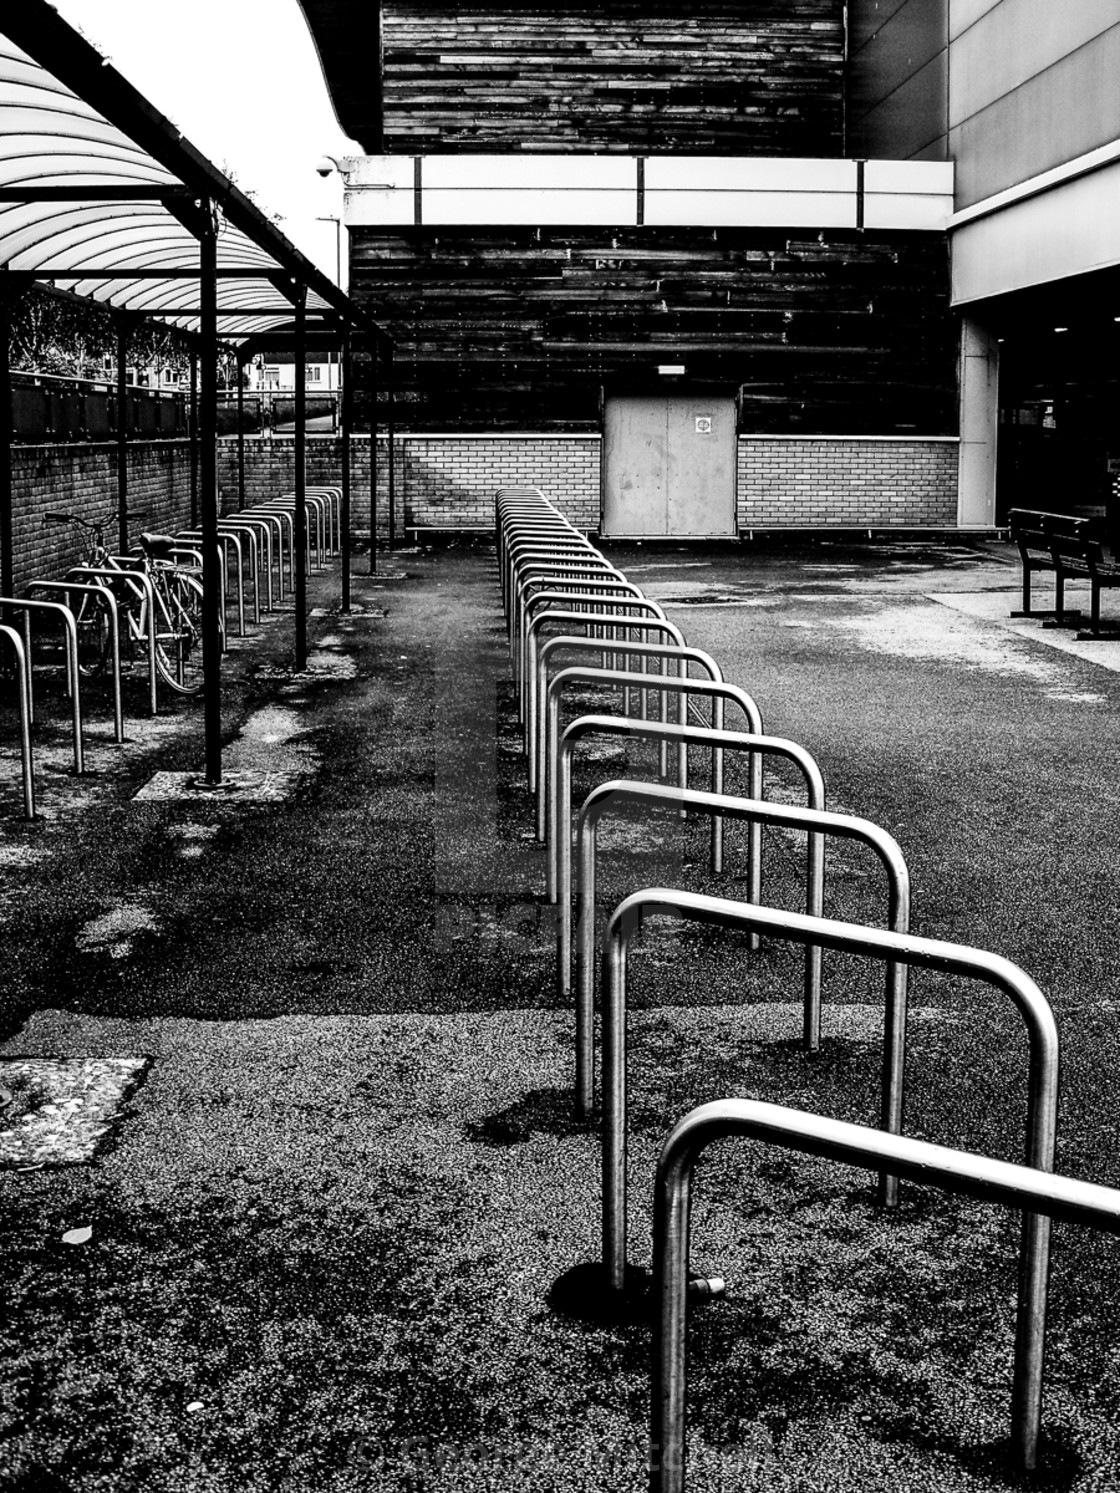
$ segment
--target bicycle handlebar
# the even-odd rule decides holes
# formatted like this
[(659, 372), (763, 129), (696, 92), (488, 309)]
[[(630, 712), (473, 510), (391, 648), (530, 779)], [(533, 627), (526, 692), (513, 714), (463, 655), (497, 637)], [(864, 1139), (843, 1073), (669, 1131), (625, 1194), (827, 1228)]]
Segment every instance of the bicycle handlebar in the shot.
[[(116, 511), (112, 511), (105, 519), (95, 520), (87, 519), (77, 514), (46, 510), (43, 515), (44, 522), (74, 523), (88, 530), (102, 529), (111, 524), (117, 517)], [(147, 516), (147, 510), (130, 510), (125, 515), (126, 519), (141, 519)]]

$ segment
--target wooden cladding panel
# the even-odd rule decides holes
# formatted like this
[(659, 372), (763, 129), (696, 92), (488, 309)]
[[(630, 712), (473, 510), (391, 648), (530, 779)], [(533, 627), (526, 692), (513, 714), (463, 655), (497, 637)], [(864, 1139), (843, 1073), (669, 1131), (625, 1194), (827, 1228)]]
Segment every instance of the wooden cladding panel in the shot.
[(841, 154), (844, 74), (843, 4), (838, 0), (702, 0), (692, 8), (653, 0), (620, 0), (610, 5), (561, 1), (542, 10), (511, 4), (426, 5), (407, 0), (386, 0), (383, 12), (384, 149), (412, 153), (534, 150), (721, 153), (805, 156)]
[(690, 380), (736, 386), (743, 393), (744, 429), (785, 433), (947, 434), (955, 430), (955, 328), (949, 305), (947, 246), (943, 235), (830, 231), (797, 239), (772, 230), (417, 229), (352, 231), (351, 292), (396, 339), (402, 422), (412, 429), (597, 429), (600, 385), (639, 389), (657, 381), (657, 363), (685, 363)]

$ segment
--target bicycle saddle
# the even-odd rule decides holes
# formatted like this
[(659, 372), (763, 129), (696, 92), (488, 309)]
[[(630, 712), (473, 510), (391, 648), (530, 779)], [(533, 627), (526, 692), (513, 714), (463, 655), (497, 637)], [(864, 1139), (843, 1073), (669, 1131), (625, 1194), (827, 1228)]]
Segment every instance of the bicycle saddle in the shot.
[(164, 559), (171, 558), (172, 552), (178, 545), (177, 540), (171, 536), (150, 532), (143, 532), (139, 537), (141, 546), (151, 556)]

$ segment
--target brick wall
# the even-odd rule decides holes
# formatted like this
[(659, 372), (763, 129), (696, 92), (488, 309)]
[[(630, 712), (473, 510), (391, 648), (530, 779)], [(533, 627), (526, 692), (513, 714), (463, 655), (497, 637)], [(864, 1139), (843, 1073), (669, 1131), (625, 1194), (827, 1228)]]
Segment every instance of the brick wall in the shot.
[[(86, 518), (114, 517), (108, 533), (110, 548), (116, 548), (117, 454), (114, 443), (12, 446), (13, 516), (13, 564), (17, 590), (34, 578), (55, 578), (79, 560), (82, 547), (72, 528), (44, 523), (43, 510), (75, 512)], [(190, 451), (186, 441), (147, 441), (133, 445), (129, 450), (128, 507), (145, 515), (132, 528), (172, 531), (190, 524)]]
[[(395, 524), (398, 534), (407, 528), (488, 529), (492, 526), (494, 494), (500, 485), (539, 485), (577, 526), (595, 530), (599, 524), (600, 440), (593, 436), (440, 437), (424, 434), (397, 437), (395, 455)], [(294, 443), (291, 439), (246, 440), (245, 505), (294, 486)], [(356, 437), (351, 442), (353, 529), (367, 529), (370, 478), (368, 438)], [(342, 445), (340, 439), (307, 440), (307, 483), (338, 483)], [(238, 506), (237, 441), (222, 441), (219, 456), (219, 486), (226, 509)], [(388, 441), (378, 440), (379, 533), (388, 529)]]
[[(958, 443), (951, 440), (741, 438), (738, 451), (738, 520), (740, 529), (798, 527), (956, 527)], [(494, 492), (500, 485), (539, 485), (579, 528), (597, 530), (600, 516), (600, 440), (593, 436), (442, 437), (424, 434), (398, 437), (396, 461), (396, 528), (488, 529), (492, 521)], [(13, 446), (14, 565), (17, 588), (35, 576), (56, 577), (79, 557), (72, 531), (43, 524), (42, 510), (52, 508), (103, 518), (117, 508), (116, 451), (114, 444)], [(190, 523), (190, 454), (186, 441), (146, 441), (129, 451), (129, 506), (145, 515), (136, 527), (173, 531)], [(291, 439), (246, 440), (246, 504), (294, 487), (294, 443)], [(341, 441), (309, 438), (306, 447), (309, 484), (339, 481)], [(358, 436), (352, 441), (354, 530), (368, 524), (369, 440)], [(219, 447), (219, 485), (224, 508), (237, 507), (237, 445), (228, 439)], [(387, 531), (387, 440), (378, 441), (380, 530)]]
[(739, 529), (798, 527), (955, 527), (957, 523), (957, 474), (958, 444), (957, 440), (909, 439), (748, 437), (738, 441), (737, 508)]

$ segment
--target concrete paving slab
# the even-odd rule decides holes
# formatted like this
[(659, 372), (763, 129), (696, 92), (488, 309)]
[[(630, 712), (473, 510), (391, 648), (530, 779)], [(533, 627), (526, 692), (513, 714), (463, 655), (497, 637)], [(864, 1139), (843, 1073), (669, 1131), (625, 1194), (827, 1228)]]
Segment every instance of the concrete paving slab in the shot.
[[(1120, 672), (1120, 637), (1103, 638), (1099, 641), (1078, 640), (1076, 627), (1047, 627), (1040, 620), (1010, 617), (1010, 612), (1021, 605), (1021, 593), (1016, 590), (1006, 592), (990, 591), (955, 593), (931, 593), (931, 599), (961, 613), (995, 625), (1017, 637), (1093, 663), (1112, 672)], [(1074, 608), (1084, 604), (1084, 618), (1088, 618), (1088, 599), (1080, 595), (1076, 588), (1070, 586), (1066, 599), (1067, 607)], [(1102, 606), (1102, 624), (1113, 627), (1120, 625), (1120, 608), (1112, 615), (1113, 607)]]

